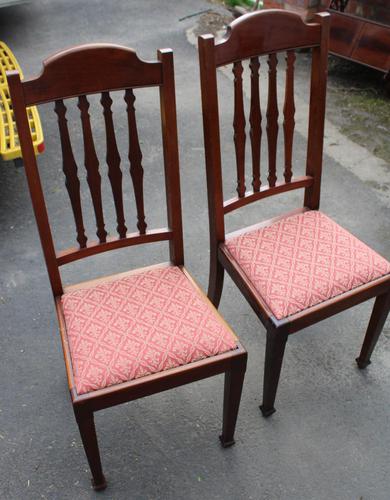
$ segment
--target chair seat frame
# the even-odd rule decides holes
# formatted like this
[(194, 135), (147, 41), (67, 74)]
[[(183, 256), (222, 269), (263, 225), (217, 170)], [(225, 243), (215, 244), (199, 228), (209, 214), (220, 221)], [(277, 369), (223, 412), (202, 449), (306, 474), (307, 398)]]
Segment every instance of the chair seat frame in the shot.
[[(158, 393), (220, 374), (225, 373), (224, 392), (223, 425), (222, 432), (219, 437), (221, 444), (225, 449), (235, 444), (234, 435), (247, 360), (247, 352), (238, 340), (236, 349), (171, 369), (138, 378), (84, 394), (78, 395), (76, 390), (71, 358), (61, 297), (56, 297), (55, 302), (70, 394), (76, 420), (78, 424), (92, 475), (92, 486), (98, 491), (106, 488), (107, 483), (103, 472), (94, 423), (94, 412)], [(210, 307), (214, 307), (210, 301), (183, 266), (179, 266), (195, 288)], [(91, 282), (85, 282), (65, 288), (65, 290), (82, 288)], [(144, 270), (152, 269), (158, 266), (150, 266)], [(98, 280), (104, 282), (104, 278)], [(230, 331), (230, 327), (224, 322)]]
[[(386, 275), (331, 298), (311, 307), (302, 310), (283, 319), (278, 319), (273, 315), (268, 306), (229, 251), (225, 243), (220, 243), (218, 257), (219, 261), (228, 272), (232, 279), (243, 293), (265, 327), (276, 331), (280, 334), (289, 335), (347, 309), (379, 295), (386, 294), (390, 287), (390, 275)], [(308, 208), (304, 207), (240, 230), (225, 235), (227, 240), (231, 238), (247, 232), (269, 226), (291, 215), (307, 212)]]
[[(76, 392), (69, 345), (67, 335), (65, 319), (61, 301), (61, 297), (57, 297), (55, 302), (64, 354), (66, 370), (72, 402), (76, 408), (86, 407), (90, 410), (95, 411), (150, 395), (218, 374), (234, 368), (234, 364), (241, 362), (236, 360), (246, 356), (244, 348), (237, 339), (237, 349), (174, 368), (97, 390), (80, 395)], [(179, 266), (194, 288), (208, 305), (214, 308), (214, 306), (193, 279), (184, 266)], [(81, 289), (93, 282), (83, 282), (76, 285), (65, 287), (65, 291)], [(146, 271), (168, 264), (158, 264), (141, 269)], [(118, 276), (123, 277), (133, 274), (133, 270), (126, 273), (122, 273)], [(110, 280), (116, 276), (102, 277), (99, 281), (104, 282), (108, 277)], [(227, 323), (220, 318), (232, 334), (236, 338)], [(137, 273), (141, 270), (137, 269)]]

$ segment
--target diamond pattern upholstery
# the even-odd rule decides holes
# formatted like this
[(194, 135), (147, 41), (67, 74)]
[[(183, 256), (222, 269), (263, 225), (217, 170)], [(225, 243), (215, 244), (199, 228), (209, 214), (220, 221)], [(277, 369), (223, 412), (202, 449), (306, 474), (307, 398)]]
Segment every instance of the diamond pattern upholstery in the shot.
[(159, 372), (231, 350), (237, 346), (236, 338), (212, 306), (191, 282), (181, 268), (173, 266), (164, 266), (142, 271), (111, 281), (64, 293), (62, 302), (77, 394), (82, 394), (116, 384)]
[(286, 217), (266, 227), (255, 229), (227, 239), (226, 246), (232, 256), (251, 282), (277, 319), (281, 319), (327, 300), (390, 273), (390, 263), (346, 230), (319, 211), (308, 211), (299, 214)]

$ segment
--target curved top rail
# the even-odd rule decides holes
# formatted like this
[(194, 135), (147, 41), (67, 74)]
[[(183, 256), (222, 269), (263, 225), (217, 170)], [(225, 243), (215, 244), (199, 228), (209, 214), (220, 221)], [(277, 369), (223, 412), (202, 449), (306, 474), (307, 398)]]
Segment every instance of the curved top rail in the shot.
[(220, 66), (251, 57), (294, 48), (312, 47), (320, 44), (321, 30), (321, 25), (317, 23), (305, 23), (298, 14), (276, 9), (270, 9), (247, 14), (235, 20), (228, 26), (225, 36), (215, 44), (215, 60), (216, 66)]
[(162, 84), (162, 63), (158, 61), (147, 61), (141, 60), (133, 49), (113, 44), (96, 43), (76, 46), (56, 53), (43, 62), (43, 70), (39, 76), (23, 82), (24, 93), (26, 105), (40, 104), (46, 102), (73, 97), (83, 94), (89, 94), (103, 92), (107, 90), (118, 90), (131, 87), (153, 86)]

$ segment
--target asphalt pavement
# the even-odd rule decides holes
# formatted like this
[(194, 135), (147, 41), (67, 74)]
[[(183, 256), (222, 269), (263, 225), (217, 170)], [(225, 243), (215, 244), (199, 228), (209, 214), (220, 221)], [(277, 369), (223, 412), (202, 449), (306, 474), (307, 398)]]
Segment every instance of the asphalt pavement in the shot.
[[(55, 312), (23, 170), (10, 163), (0, 163), (0, 440), (0, 499), (106, 499), (228, 500), (267, 499), (300, 500), (387, 500), (390, 496), (389, 461), (390, 439), (390, 335), (388, 322), (367, 371), (358, 371), (354, 359), (358, 355), (373, 302), (365, 303), (298, 333), (288, 342), (276, 405), (278, 411), (266, 421), (259, 412), (266, 332), (230, 278), (226, 279), (220, 310), (249, 351), (248, 367), (234, 447), (222, 450), (218, 440), (222, 411), (223, 377), (217, 377), (97, 413), (96, 422), (103, 463), (109, 487), (99, 495), (90, 488), (90, 475), (69, 399)], [(203, 288), (208, 286), (208, 223), (197, 49), (187, 41), (186, 31), (195, 24), (199, 11), (221, 8), (201, 0), (104, 1), (100, 0), (38, 0), (0, 10), (0, 37), (13, 49), (27, 77), (39, 74), (43, 58), (63, 48), (86, 42), (111, 42), (133, 47), (143, 59), (155, 59), (157, 48), (171, 47), (174, 51), (176, 79), (186, 266)], [(364, 167), (370, 172), (370, 155), (356, 161), (356, 173), (345, 148), (347, 167), (343, 166), (341, 149), (336, 157), (325, 154), (321, 209), (386, 257), (390, 258), (390, 227), (389, 204), (360, 173)], [(74, 245), (74, 230), (63, 178), (53, 107), (44, 105), (40, 111), (47, 148), (39, 162), (58, 248)], [(157, 92), (136, 93), (144, 158), (147, 219), (151, 228), (164, 222), (164, 213), (158, 209), (164, 201)], [(166, 246), (158, 244), (152, 249), (131, 249), (77, 263), (64, 272), (65, 282), (75, 282), (86, 276), (102, 275), (167, 260)], [(229, 229), (253, 223), (302, 204), (301, 193), (296, 192), (274, 200), (266, 200), (234, 214), (228, 222)], [(228, 169), (232, 170), (234, 153), (231, 137), (231, 80), (222, 72), (219, 76), (224, 160)], [(118, 145), (126, 148), (125, 108), (120, 98), (113, 103), (119, 131)], [(302, 171), (306, 144), (305, 134), (298, 130), (295, 137), (296, 171)], [(104, 128), (100, 117), (93, 120), (97, 148), (104, 166)], [(135, 229), (134, 206), (128, 177), (126, 181), (129, 228)], [(72, 129), (77, 157), (82, 166), (82, 147), (76, 123)], [(115, 231), (114, 208), (108, 208), (110, 232)], [(93, 234), (91, 206), (87, 208), (87, 229)], [(234, 192), (233, 183), (225, 185), (226, 196)], [(86, 183), (82, 181), (83, 199), (87, 202)], [(70, 118), (77, 118), (75, 108), (69, 107)], [(91, 103), (91, 114), (97, 110), (98, 103)], [(109, 198), (108, 185), (103, 196)]]

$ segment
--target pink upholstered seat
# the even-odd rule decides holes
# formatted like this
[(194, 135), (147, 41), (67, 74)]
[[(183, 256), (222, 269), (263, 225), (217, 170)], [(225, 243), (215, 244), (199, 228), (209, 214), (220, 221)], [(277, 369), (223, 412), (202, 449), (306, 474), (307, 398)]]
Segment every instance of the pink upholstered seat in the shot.
[(163, 266), (140, 272), (89, 287), (68, 292), (63, 295), (62, 301), (77, 393), (81, 394), (189, 363), (234, 349), (238, 345), (235, 337), (213, 307), (192, 283), (180, 268), (172, 266)]
[(318, 211), (309, 211), (284, 218), (266, 227), (245, 232), (227, 239), (226, 246), (233, 257), (247, 276), (277, 319), (281, 319), (305, 309), (390, 273), (390, 263), (324, 214)]

